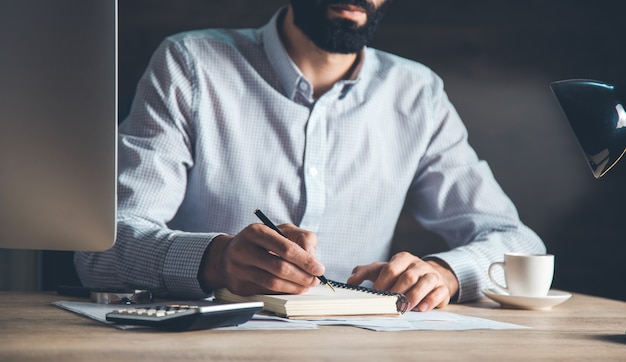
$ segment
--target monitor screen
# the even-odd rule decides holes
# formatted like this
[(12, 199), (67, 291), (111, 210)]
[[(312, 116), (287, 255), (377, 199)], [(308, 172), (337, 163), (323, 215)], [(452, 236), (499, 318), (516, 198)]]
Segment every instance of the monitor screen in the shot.
[(105, 250), (113, 245), (115, 238), (116, 210), (117, 69), (117, 0), (1, 0), (0, 5), (0, 248), (55, 250)]

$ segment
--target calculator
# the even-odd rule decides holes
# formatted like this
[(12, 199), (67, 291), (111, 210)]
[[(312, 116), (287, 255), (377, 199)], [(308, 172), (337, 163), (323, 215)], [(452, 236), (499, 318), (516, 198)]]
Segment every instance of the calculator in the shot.
[(263, 302), (246, 302), (242, 303), (217, 304), (203, 305), (171, 304), (125, 307), (114, 310), (106, 314), (106, 320), (119, 324), (144, 326), (171, 331), (185, 331), (234, 326), (244, 323), (251, 319), (255, 313), (263, 309)]

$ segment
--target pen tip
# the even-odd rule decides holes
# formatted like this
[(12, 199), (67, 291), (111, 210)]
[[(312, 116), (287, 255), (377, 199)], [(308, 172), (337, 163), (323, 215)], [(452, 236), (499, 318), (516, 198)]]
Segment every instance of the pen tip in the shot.
[(320, 276), (318, 277), (322, 284), (326, 285), (328, 287), (334, 292), (335, 292), (335, 290), (334, 288), (328, 280), (323, 276)]

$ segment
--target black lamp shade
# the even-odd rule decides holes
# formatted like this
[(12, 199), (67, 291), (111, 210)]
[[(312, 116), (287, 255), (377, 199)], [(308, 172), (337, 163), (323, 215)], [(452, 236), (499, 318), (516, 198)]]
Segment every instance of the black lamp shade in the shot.
[(594, 80), (577, 79), (552, 82), (551, 88), (565, 115), (585, 155), (595, 177), (600, 178), (607, 172), (619, 161), (626, 151), (626, 113), (623, 100), (614, 85)]

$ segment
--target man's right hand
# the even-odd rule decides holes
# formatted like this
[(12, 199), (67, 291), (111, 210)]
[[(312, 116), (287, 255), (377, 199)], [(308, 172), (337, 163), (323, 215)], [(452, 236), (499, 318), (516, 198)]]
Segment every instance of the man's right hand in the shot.
[(220, 235), (213, 240), (205, 252), (198, 277), (203, 289), (210, 290), (225, 287), (234, 293), (241, 295), (247, 295), (263, 293), (279, 293), (300, 294), (319, 283), (316, 276), (323, 275), (325, 270), (323, 265), (315, 256), (317, 238), (314, 233), (301, 229), (289, 223), (277, 226), (288, 238), (283, 237), (270, 228), (262, 224), (251, 224), (236, 235)]

